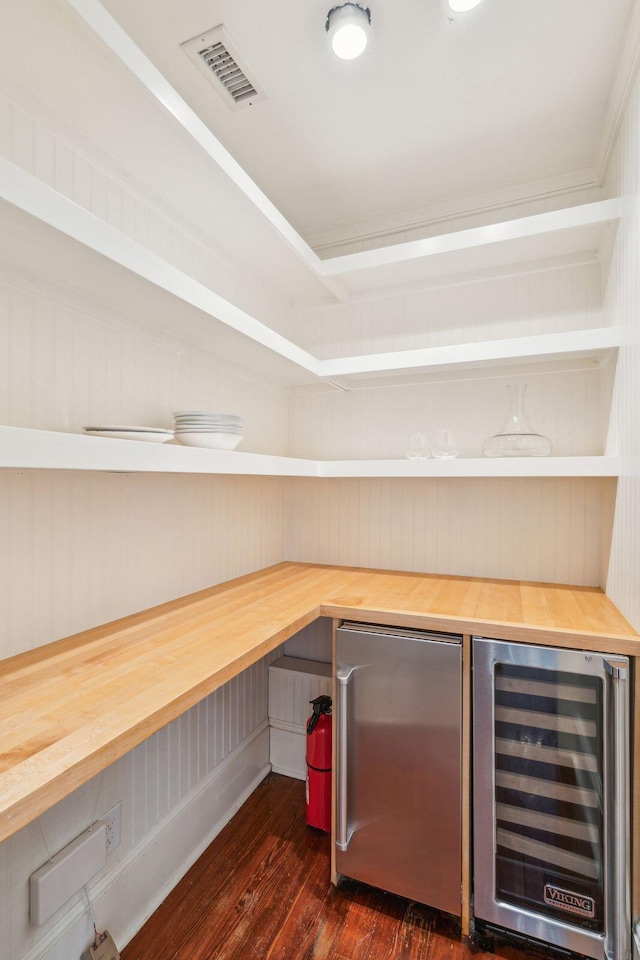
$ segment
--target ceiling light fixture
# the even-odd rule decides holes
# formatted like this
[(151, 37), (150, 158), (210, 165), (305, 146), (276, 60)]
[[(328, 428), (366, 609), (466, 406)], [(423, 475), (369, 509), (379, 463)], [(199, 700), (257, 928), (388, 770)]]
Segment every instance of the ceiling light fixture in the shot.
[(455, 13), (463, 13), (469, 11), (479, 4), (482, 0), (448, 0), (449, 8)]
[(344, 60), (354, 59), (362, 54), (367, 46), (371, 25), (371, 14), (369, 8), (365, 8), (356, 3), (348, 2), (332, 8), (328, 13), (326, 23), (326, 30), (331, 48), (335, 55)]

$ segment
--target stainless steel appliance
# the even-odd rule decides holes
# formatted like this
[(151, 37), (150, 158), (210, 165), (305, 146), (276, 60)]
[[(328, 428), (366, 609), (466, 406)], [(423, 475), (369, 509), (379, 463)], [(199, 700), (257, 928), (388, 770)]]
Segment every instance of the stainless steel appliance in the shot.
[(336, 808), (336, 866), (338, 873), (455, 914), (460, 914), (461, 889), (461, 637), (406, 629), (345, 622), (337, 629), (337, 690), (334, 705), (337, 745)]
[(629, 663), (628, 658), (473, 638), (474, 713), (474, 914), (480, 920), (601, 960), (627, 960), (631, 952), (629, 840), (630, 833), (629, 758)]

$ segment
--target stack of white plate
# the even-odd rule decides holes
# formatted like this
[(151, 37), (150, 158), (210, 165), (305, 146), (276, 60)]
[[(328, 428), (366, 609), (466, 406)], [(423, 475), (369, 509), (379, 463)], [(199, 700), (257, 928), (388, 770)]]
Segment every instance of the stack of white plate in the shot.
[(164, 443), (173, 438), (173, 431), (162, 428), (154, 428), (139, 426), (107, 425), (109, 426), (85, 426), (83, 429), (89, 434), (97, 436), (119, 439), (126, 439), (160, 443)]
[(244, 423), (243, 419), (236, 415), (217, 413), (211, 413), (204, 411), (179, 411), (174, 413), (175, 425), (175, 437), (181, 444), (195, 446), (226, 450), (233, 450), (242, 441)]

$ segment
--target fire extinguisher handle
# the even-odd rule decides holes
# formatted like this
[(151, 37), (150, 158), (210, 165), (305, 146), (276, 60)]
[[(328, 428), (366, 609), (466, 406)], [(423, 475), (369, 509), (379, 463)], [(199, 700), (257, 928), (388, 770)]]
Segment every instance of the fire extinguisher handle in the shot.
[(347, 802), (347, 690), (350, 679), (355, 669), (355, 666), (340, 667), (336, 673), (338, 688), (337, 772), (336, 844), (339, 850), (346, 851), (349, 843)]
[(310, 702), (313, 707), (313, 712), (308, 721), (307, 728), (307, 735), (311, 735), (315, 728), (321, 715), (324, 714), (330, 715), (332, 711), (332, 700), (330, 696), (326, 695), (320, 695)]

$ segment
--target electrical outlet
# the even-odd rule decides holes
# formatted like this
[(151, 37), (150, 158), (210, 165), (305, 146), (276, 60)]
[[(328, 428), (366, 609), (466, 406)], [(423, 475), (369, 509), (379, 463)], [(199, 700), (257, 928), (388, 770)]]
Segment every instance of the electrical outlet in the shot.
[(120, 842), (121, 822), (121, 803), (120, 801), (103, 815), (100, 822), (104, 823), (106, 827), (106, 851), (108, 855), (119, 846)]

